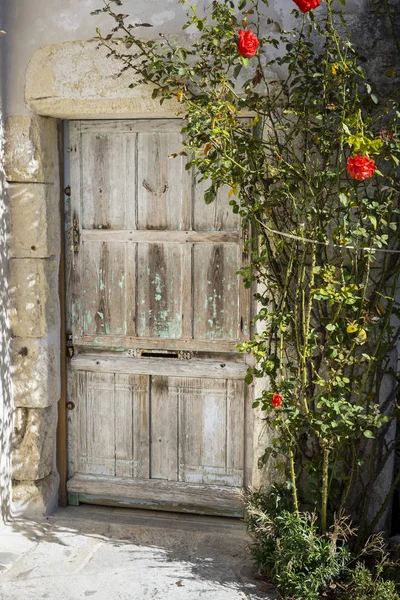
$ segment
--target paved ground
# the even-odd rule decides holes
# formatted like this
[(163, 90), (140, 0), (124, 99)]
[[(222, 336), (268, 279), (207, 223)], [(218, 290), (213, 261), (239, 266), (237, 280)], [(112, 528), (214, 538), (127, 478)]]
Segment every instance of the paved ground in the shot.
[(249, 542), (243, 524), (236, 520), (101, 507), (80, 506), (61, 509), (54, 516), (42, 521), (18, 520), (0, 531), (0, 600), (7, 600), (136, 600), (272, 600), (276, 597), (263, 582), (255, 577), (247, 549)]

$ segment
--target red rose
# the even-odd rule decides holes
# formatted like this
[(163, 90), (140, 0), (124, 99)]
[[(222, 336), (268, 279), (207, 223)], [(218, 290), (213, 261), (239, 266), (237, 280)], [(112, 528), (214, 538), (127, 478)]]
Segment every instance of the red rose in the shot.
[(275, 407), (276, 408), (281, 406), (282, 405), (282, 401), (283, 399), (281, 395), (277, 393), (274, 393), (271, 400), (273, 407)]
[(346, 169), (351, 177), (351, 178), (362, 181), (368, 178), (372, 177), (377, 167), (376, 166), (374, 161), (365, 155), (356, 154), (354, 157), (349, 157), (347, 163)]
[(322, 0), (294, 0), (295, 4), (297, 5), (301, 12), (306, 13), (316, 8), (320, 5), (321, 1)]
[(251, 57), (255, 55), (257, 51), (259, 45), (259, 41), (256, 35), (250, 30), (247, 30), (245, 33), (243, 30), (239, 30), (239, 40), (237, 46), (238, 52), (241, 56), (246, 57)]

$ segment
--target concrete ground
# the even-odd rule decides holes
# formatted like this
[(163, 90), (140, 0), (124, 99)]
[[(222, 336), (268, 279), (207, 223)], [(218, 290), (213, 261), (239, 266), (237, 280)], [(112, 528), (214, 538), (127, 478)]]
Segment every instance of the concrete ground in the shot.
[(55, 515), (39, 521), (18, 519), (0, 531), (0, 600), (85, 600), (89, 598), (95, 600), (194, 600), (206, 598), (212, 600), (272, 600), (277, 598), (266, 583), (256, 578), (248, 551), (249, 540), (243, 523), (238, 520), (221, 518), (80, 505), (82, 506), (59, 509)]

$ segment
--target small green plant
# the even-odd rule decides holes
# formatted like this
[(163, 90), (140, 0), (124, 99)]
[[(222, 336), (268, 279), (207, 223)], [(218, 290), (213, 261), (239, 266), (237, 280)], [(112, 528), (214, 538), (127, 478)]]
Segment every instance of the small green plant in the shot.
[(248, 527), (254, 539), (253, 555), (261, 573), (274, 583), (285, 598), (295, 598), (301, 600), (318, 600), (331, 583), (342, 576), (351, 559), (350, 551), (345, 542), (352, 534), (347, 518), (337, 519), (332, 526), (328, 535), (320, 535), (316, 521), (316, 515), (309, 513), (299, 513), (283, 508), (284, 501), (274, 502), (280, 496), (277, 488), (273, 488), (272, 493), (268, 495), (252, 492), (246, 492), (245, 499)]
[(387, 578), (389, 569), (399, 565), (390, 562), (383, 537), (379, 535), (371, 536), (364, 547), (355, 556), (350, 550), (348, 541), (357, 534), (350, 526), (349, 520), (344, 517), (335, 519), (327, 534), (321, 534), (317, 526), (315, 513), (295, 512), (291, 509), (290, 490), (284, 486), (272, 486), (268, 493), (246, 490), (243, 495), (249, 533), (253, 539), (252, 554), (260, 573), (275, 585), (284, 598), (289, 600), (315, 600), (325, 598), (331, 600), (400, 600), (395, 583)]
[(394, 582), (383, 578), (382, 573), (382, 569), (378, 569), (375, 575), (362, 563), (358, 563), (351, 575), (351, 580), (347, 590), (342, 597), (345, 600), (399, 600), (400, 596), (396, 590), (396, 586)]

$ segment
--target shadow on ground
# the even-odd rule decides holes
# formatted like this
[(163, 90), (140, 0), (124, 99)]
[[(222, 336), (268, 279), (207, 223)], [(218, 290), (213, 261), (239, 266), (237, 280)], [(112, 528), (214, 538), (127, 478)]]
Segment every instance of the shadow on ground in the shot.
[(90, 597), (96, 600), (154, 600), (196, 600), (202, 598), (213, 600), (272, 600), (276, 597), (265, 582), (257, 578), (248, 552), (249, 540), (242, 522), (232, 519), (99, 507), (82, 506), (60, 509), (54, 516), (38, 521), (17, 519), (0, 533), (0, 588), (0, 600), (26, 600), (48, 598), (52, 600), (72, 600)]

